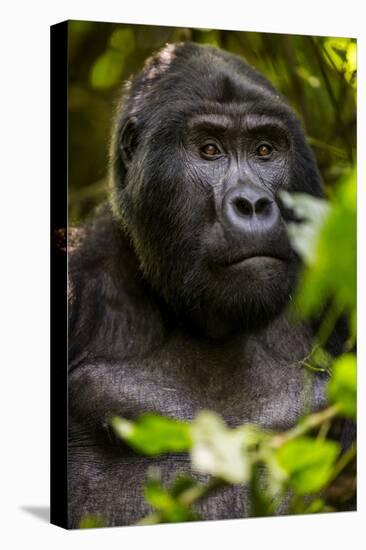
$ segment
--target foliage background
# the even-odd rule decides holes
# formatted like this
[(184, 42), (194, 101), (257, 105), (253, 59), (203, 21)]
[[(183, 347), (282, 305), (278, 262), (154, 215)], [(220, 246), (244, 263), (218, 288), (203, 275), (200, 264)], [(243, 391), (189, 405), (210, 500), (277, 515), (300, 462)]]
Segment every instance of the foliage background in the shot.
[(300, 118), (310, 143), (315, 153), (328, 193), (332, 192), (335, 183), (352, 164), (355, 156), (356, 124), (356, 40), (351, 38), (318, 37), (222, 30), (136, 25), (79, 21), (69, 21), (69, 209), (71, 224), (81, 222), (106, 195), (107, 185), (107, 167), (109, 138), (115, 103), (118, 99), (123, 82), (142, 67), (145, 59), (168, 42), (192, 41), (217, 46), (243, 57), (266, 76), (286, 97)]

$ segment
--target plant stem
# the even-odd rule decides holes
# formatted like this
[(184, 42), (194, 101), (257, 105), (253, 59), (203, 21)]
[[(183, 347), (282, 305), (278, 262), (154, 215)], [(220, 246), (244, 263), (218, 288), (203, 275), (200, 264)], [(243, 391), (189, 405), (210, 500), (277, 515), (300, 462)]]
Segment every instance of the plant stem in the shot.
[(179, 496), (177, 500), (182, 504), (186, 506), (189, 506), (195, 502), (199, 501), (205, 497), (209, 494), (227, 484), (225, 481), (218, 478), (214, 478), (205, 485), (197, 485), (186, 490)]
[(327, 485), (330, 485), (334, 480), (348, 464), (355, 456), (356, 454), (356, 445), (353, 443), (340, 457), (333, 470), (330, 478)]
[(159, 524), (161, 521), (161, 514), (158, 512), (154, 512), (145, 517), (137, 522), (136, 525), (140, 526), (145, 525), (150, 525)]
[(329, 308), (321, 325), (318, 331), (317, 341), (319, 346), (323, 347), (326, 343), (334, 328), (336, 322), (338, 318), (342, 312), (342, 308), (340, 305), (333, 301)]
[(310, 415), (306, 417), (297, 425), (293, 428), (284, 433), (278, 434), (273, 437), (270, 442), (270, 446), (274, 448), (278, 448), (288, 441), (305, 434), (312, 429), (317, 427), (328, 421), (333, 418), (339, 413), (340, 409), (338, 405), (333, 405), (319, 412)]

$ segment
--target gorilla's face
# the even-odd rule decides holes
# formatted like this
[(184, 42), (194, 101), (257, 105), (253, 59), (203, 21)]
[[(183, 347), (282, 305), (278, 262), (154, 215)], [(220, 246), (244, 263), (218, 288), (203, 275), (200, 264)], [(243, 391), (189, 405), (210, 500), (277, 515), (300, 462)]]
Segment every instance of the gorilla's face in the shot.
[[(212, 336), (222, 336), (237, 330), (252, 329), (265, 325), (279, 313), (288, 301), (295, 282), (297, 260), (290, 246), (278, 194), (281, 189), (307, 191), (319, 195), (319, 179), (313, 159), (305, 143), (301, 129), (293, 113), (273, 89), (261, 76), (235, 57), (219, 51), (186, 44), (170, 51), (171, 61), (158, 72), (156, 57), (145, 69), (145, 73), (155, 69), (152, 81), (127, 115), (125, 111), (119, 124), (117, 155), (116, 166), (114, 206), (131, 238), (145, 277), (176, 314)], [(146, 87), (149, 72), (142, 81)], [(132, 84), (130, 102), (134, 92)]]

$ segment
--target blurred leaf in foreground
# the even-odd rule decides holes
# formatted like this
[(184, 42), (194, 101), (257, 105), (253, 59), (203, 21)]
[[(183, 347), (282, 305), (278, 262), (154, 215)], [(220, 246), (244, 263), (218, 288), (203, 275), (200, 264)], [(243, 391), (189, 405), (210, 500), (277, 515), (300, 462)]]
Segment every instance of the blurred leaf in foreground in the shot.
[(105, 527), (106, 525), (104, 521), (98, 516), (90, 515), (91, 516), (86, 516), (80, 520), (79, 527), (81, 529), (98, 528)]
[(248, 448), (258, 441), (258, 436), (254, 427), (250, 425), (245, 425), (238, 428), (232, 429), (227, 428), (223, 420), (215, 413), (208, 411), (201, 411), (192, 423), (191, 430), (193, 443), (193, 447), (191, 453), (193, 467), (200, 472), (210, 474), (225, 480), (231, 483), (246, 483), (250, 477), (251, 463), (247, 452)]
[(353, 419), (356, 417), (356, 399), (357, 383), (356, 358), (354, 354), (345, 354), (341, 356), (333, 363), (332, 376), (328, 384), (328, 396), (330, 401), (340, 405), (342, 414)]
[[(328, 213), (324, 208), (324, 201), (310, 197), (311, 204), (306, 201), (302, 195), (292, 195), (289, 203), (287, 193), (284, 197), (284, 203), (294, 209), (299, 218), (305, 218), (305, 222), (298, 224), (289, 224), (289, 233), (292, 244), (304, 259), (306, 265), (300, 281), (296, 302), (299, 312), (304, 318), (318, 311), (320, 306), (330, 299), (337, 314), (347, 313), (352, 333), (355, 337), (356, 303), (356, 171), (354, 170), (342, 180), (335, 192), (334, 200)], [(320, 233), (316, 233), (320, 223)]]
[(190, 428), (188, 423), (169, 418), (163, 417), (156, 414), (150, 413), (141, 416), (135, 423), (122, 418), (115, 417), (111, 420), (111, 424), (117, 435), (127, 442), (136, 450), (148, 455), (155, 455), (167, 452), (188, 452), (192, 444), (190, 434)]
[(148, 477), (145, 484), (144, 494), (147, 502), (161, 513), (159, 521), (164, 522), (176, 522), (193, 521), (199, 518), (185, 503), (180, 501), (179, 498), (184, 491), (196, 485), (196, 482), (188, 476), (184, 475), (176, 478), (171, 489), (169, 490), (163, 487), (161, 483), (160, 477), (155, 468), (148, 473)]
[(276, 451), (276, 456), (280, 466), (286, 471), (289, 477), (289, 483), (293, 487), (297, 494), (302, 495), (317, 492), (323, 488), (330, 478), (333, 466), (340, 450), (339, 444), (333, 441), (313, 439), (309, 437), (303, 436), (290, 441), (285, 444)]

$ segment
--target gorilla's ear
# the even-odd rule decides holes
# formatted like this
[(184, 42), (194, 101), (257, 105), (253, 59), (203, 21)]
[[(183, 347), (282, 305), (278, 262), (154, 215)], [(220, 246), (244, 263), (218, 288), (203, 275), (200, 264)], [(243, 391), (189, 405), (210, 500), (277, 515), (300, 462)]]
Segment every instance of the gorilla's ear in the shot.
[(132, 159), (133, 154), (137, 146), (137, 117), (133, 116), (126, 121), (121, 130), (120, 134), (119, 143), (119, 147), (122, 160), (125, 167), (127, 169)]

